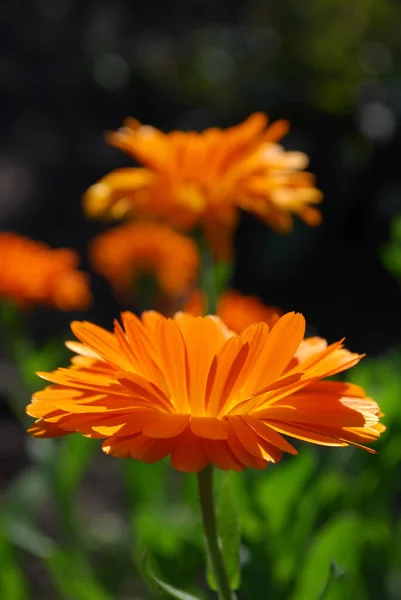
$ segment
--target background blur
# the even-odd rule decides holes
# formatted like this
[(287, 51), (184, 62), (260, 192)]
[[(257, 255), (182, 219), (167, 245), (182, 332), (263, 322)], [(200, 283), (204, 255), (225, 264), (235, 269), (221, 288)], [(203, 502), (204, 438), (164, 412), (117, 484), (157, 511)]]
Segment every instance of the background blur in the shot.
[[(265, 598), (262, 585), (274, 586), (269, 599), (314, 600), (324, 583), (331, 558), (347, 571), (326, 597), (346, 599), (401, 598), (401, 540), (399, 464), (401, 457), (401, 417), (397, 406), (400, 393), (401, 277), (401, 228), (395, 217), (401, 212), (401, 3), (394, 0), (190, 0), (133, 2), (128, 0), (2, 0), (0, 7), (0, 93), (2, 98), (0, 153), (0, 229), (17, 231), (55, 246), (72, 246), (84, 255), (89, 240), (105, 226), (85, 220), (80, 209), (83, 190), (113, 168), (130, 164), (129, 158), (104, 143), (103, 131), (119, 127), (127, 114), (164, 130), (231, 126), (257, 110), (291, 121), (292, 129), (283, 146), (308, 153), (323, 199), (324, 224), (313, 231), (298, 221), (292, 236), (282, 238), (248, 215), (243, 215), (236, 239), (237, 260), (233, 285), (243, 292), (257, 294), (270, 304), (303, 312), (313, 332), (334, 341), (346, 335), (348, 348), (370, 354), (354, 375), (384, 407), (390, 429), (374, 457), (351, 450), (337, 451), (302, 448), (301, 456), (263, 473), (235, 477), (244, 528), (244, 592), (241, 598)], [(1, 479), (6, 517), (0, 533), (0, 557), (7, 566), (7, 600), (43, 599), (96, 600), (148, 598), (137, 565), (140, 540), (151, 549), (160, 570), (172, 583), (184, 580), (188, 589), (202, 582), (202, 541), (196, 515), (196, 497), (190, 481), (166, 470), (164, 466), (118, 465), (85, 440), (67, 440), (61, 444), (29, 441), (5, 401), (0, 424)], [(65, 338), (72, 315), (37, 311), (23, 322), (39, 351), (24, 364), (27, 390), (19, 389), (14, 366), (4, 358), (1, 364), (3, 399), (20, 395), (25, 405), (31, 388), (40, 386), (32, 376), (34, 368), (46, 369), (45, 361), (57, 360), (52, 340)], [(105, 282), (93, 275), (95, 302), (89, 319), (108, 327), (120, 309)]]

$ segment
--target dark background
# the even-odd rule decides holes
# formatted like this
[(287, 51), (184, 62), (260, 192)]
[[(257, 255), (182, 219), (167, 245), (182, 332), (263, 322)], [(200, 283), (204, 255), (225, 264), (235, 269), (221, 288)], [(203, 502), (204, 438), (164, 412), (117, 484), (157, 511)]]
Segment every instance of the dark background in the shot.
[[(307, 152), (325, 198), (323, 204), (324, 224), (315, 231), (298, 222), (291, 237), (281, 238), (251, 217), (244, 214), (236, 237), (237, 257), (234, 285), (242, 291), (259, 294), (268, 303), (303, 312), (314, 331), (332, 341), (346, 335), (349, 347), (376, 355), (399, 342), (401, 328), (400, 289), (381, 263), (379, 252), (388, 235), (391, 218), (401, 210), (400, 131), (401, 93), (401, 3), (387, 0), (272, 0), (146, 1), (1, 0), (0, 9), (0, 90), (2, 102), (0, 148), (0, 228), (14, 230), (57, 246), (69, 245), (84, 254), (88, 240), (105, 226), (85, 220), (80, 208), (83, 191), (112, 168), (129, 164), (128, 158), (103, 142), (103, 131), (117, 128), (127, 114), (167, 131), (173, 128), (192, 129), (236, 124), (254, 111), (266, 111), (272, 119), (288, 118), (293, 126), (283, 145)], [(91, 318), (108, 326), (119, 309), (105, 283), (93, 277), (95, 304)], [(66, 327), (72, 315), (46, 313), (30, 319), (35, 335), (43, 340)]]

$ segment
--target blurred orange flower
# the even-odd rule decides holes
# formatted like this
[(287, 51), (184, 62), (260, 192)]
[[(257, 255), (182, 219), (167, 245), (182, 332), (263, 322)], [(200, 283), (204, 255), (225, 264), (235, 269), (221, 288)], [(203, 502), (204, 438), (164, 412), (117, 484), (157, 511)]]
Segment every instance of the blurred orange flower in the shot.
[(190, 229), (201, 223), (217, 258), (227, 258), (231, 251), (231, 235), (236, 226), (239, 208), (249, 211), (280, 232), (287, 233), (292, 229), (292, 214), (297, 215), (312, 227), (321, 221), (321, 214), (314, 206), (322, 200), (322, 194), (314, 187), (314, 176), (302, 170), (308, 165), (308, 157), (300, 152), (286, 151), (277, 142), (287, 133), (289, 126), (286, 121), (277, 121), (267, 128), (267, 116), (262, 113), (255, 113), (239, 125), (224, 130), (217, 128), (208, 129), (201, 133), (174, 131), (166, 134), (150, 126), (144, 126), (132, 118), (126, 119), (122, 129), (107, 134), (108, 142), (126, 152), (145, 167), (141, 168), (124, 168), (113, 171), (88, 189), (83, 200), (87, 215), (93, 217), (103, 216), (117, 218), (128, 215), (139, 215), (165, 219), (175, 227)]
[(92, 299), (87, 275), (76, 268), (79, 263), (79, 255), (71, 249), (52, 249), (44, 243), (34, 241), (26, 237), (10, 232), (0, 232), (0, 298), (7, 299), (13, 301), (23, 308), (38, 304), (64, 310), (85, 310), (90, 306)]
[(170, 297), (179, 296), (185, 293), (194, 282), (199, 268), (199, 255), (196, 243), (190, 238), (176, 232), (166, 225), (146, 222), (132, 222), (117, 227), (99, 235), (92, 241), (90, 248), (90, 259), (94, 269), (100, 274), (107, 279), (117, 294), (123, 298), (129, 298), (132, 293), (136, 278), (143, 273), (150, 273), (155, 277), (162, 291)]
[(123, 328), (117, 321), (112, 334), (89, 322), (73, 322), (72, 329), (79, 341), (66, 344), (76, 354), (70, 367), (39, 375), (53, 384), (34, 395), (27, 411), (36, 421), (29, 431), (35, 437), (54, 437), (76, 432), (88, 437), (105, 438), (102, 447), (105, 452), (118, 457), (129, 457), (151, 463), (170, 455), (173, 467), (180, 471), (197, 472), (210, 463), (222, 469), (240, 471), (246, 467), (262, 469), (270, 462), (280, 461), (282, 451), (297, 454), (296, 450), (281, 434), (327, 446), (359, 445), (375, 441), (386, 428), (379, 423), (380, 412), (377, 403), (366, 396), (364, 390), (354, 384), (320, 380), (354, 366), (362, 357), (343, 349), (341, 341), (328, 346), (320, 337), (303, 341), (305, 322), (301, 314), (287, 313), (270, 330), (266, 323), (253, 324), (239, 335), (231, 333), (218, 317), (198, 317), (178, 312), (172, 320), (154, 312), (144, 312), (141, 320), (129, 312), (122, 315)]
[[(281, 315), (281, 311), (275, 307), (264, 305), (258, 296), (244, 295), (234, 290), (229, 290), (220, 295), (217, 304), (216, 313), (230, 330), (239, 333), (249, 326), (254, 323), (263, 322), (267, 323), (270, 328), (277, 322)], [(204, 295), (201, 290), (194, 290), (190, 295), (184, 309), (187, 312), (196, 316), (204, 315), (206, 304)]]

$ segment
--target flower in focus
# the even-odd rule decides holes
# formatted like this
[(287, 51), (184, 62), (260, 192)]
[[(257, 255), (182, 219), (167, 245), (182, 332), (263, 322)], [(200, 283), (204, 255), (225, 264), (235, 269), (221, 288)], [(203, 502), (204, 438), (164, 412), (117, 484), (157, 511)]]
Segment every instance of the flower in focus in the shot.
[(64, 310), (85, 310), (90, 306), (92, 299), (87, 275), (77, 269), (79, 262), (79, 255), (69, 248), (52, 249), (44, 243), (35, 241), (23, 236), (10, 232), (0, 232), (0, 298), (10, 300), (22, 307), (27, 307), (38, 304)]
[[(249, 326), (254, 323), (263, 322), (267, 323), (270, 328), (277, 322), (280, 317), (281, 311), (275, 307), (264, 305), (262, 301), (256, 296), (248, 295), (244, 295), (234, 290), (229, 290), (220, 295), (217, 305), (216, 313), (230, 330), (239, 333)], [(185, 311), (196, 316), (204, 315), (206, 304), (205, 297), (201, 290), (194, 290), (191, 294), (185, 306)]]
[(124, 168), (113, 171), (88, 189), (83, 200), (87, 216), (116, 218), (135, 215), (164, 219), (174, 226), (189, 230), (201, 223), (212, 249), (220, 260), (229, 257), (231, 250), (231, 235), (236, 226), (239, 208), (251, 212), (279, 232), (286, 233), (292, 229), (292, 215), (297, 215), (311, 226), (321, 223), (321, 214), (314, 206), (322, 200), (322, 194), (314, 187), (314, 177), (304, 170), (309, 162), (307, 156), (301, 152), (285, 151), (278, 141), (288, 132), (288, 122), (279, 120), (267, 127), (267, 117), (262, 113), (255, 113), (239, 125), (226, 129), (212, 128), (200, 133), (194, 132), (173, 131), (166, 134), (148, 125), (142, 125), (132, 118), (126, 120), (122, 129), (107, 134), (108, 142), (126, 152), (144, 166), (140, 168)]
[(179, 312), (170, 320), (151, 310), (142, 314), (142, 320), (130, 313), (122, 314), (122, 326), (116, 321), (113, 334), (89, 322), (73, 322), (72, 329), (79, 341), (66, 344), (76, 354), (70, 367), (39, 375), (52, 384), (35, 395), (26, 412), (37, 420), (29, 431), (35, 437), (55, 437), (78, 431), (86, 437), (103, 438), (102, 450), (117, 457), (129, 457), (149, 463), (158, 461), (169, 455), (174, 469), (195, 473), (211, 463), (224, 470), (240, 471), (246, 467), (261, 469), (281, 459), (282, 451), (297, 455), (296, 449), (282, 434), (326, 446), (359, 446), (374, 452), (362, 444), (374, 442), (385, 428), (379, 421), (379, 406), (358, 385), (323, 379), (354, 366), (362, 357), (343, 348), (340, 341), (329, 346), (320, 338), (304, 339), (305, 321), (301, 314), (289, 313), (280, 318), (271, 330), (265, 322), (252, 325), (238, 335), (230, 332), (218, 317), (197, 317)]
[(188, 237), (176, 232), (166, 225), (147, 222), (132, 222), (117, 227), (99, 235), (92, 241), (90, 249), (90, 260), (95, 270), (107, 279), (117, 294), (123, 298), (129, 298), (132, 293), (136, 278), (145, 273), (150, 273), (155, 277), (163, 293), (171, 297), (179, 296), (185, 293), (194, 281), (196, 277), (199, 265), (199, 257), (196, 243)]

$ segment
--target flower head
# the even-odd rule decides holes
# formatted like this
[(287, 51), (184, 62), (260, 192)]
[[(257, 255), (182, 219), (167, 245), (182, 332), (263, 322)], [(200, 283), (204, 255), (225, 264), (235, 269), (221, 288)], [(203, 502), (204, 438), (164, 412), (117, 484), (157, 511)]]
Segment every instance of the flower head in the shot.
[(52, 249), (44, 243), (34, 241), (26, 237), (10, 232), (0, 232), (0, 298), (11, 300), (23, 308), (38, 304), (64, 310), (85, 310), (90, 306), (92, 299), (87, 275), (77, 269), (79, 262), (78, 254), (70, 249)]
[(122, 129), (107, 135), (108, 142), (128, 153), (143, 166), (139, 168), (126, 168), (113, 171), (88, 189), (84, 198), (85, 210), (89, 216), (121, 217), (127, 215), (142, 215), (165, 219), (174, 226), (190, 229), (201, 223), (218, 258), (224, 258), (231, 250), (231, 235), (236, 225), (239, 208), (251, 212), (280, 232), (289, 232), (292, 227), (292, 215), (297, 215), (310, 225), (317, 225), (321, 219), (320, 213), (314, 206), (321, 201), (322, 195), (315, 187), (313, 176), (303, 170), (308, 164), (308, 157), (300, 152), (286, 152), (278, 142), (288, 131), (288, 122), (278, 121), (267, 127), (267, 117), (262, 113), (255, 113), (242, 123), (225, 130), (213, 128), (200, 133), (175, 131), (166, 134), (150, 126), (145, 126), (132, 119), (127, 119)]
[[(264, 305), (262, 301), (256, 296), (250, 295), (244, 295), (234, 290), (229, 290), (220, 295), (217, 305), (216, 313), (230, 330), (239, 333), (254, 323), (263, 322), (267, 323), (270, 328), (277, 322), (280, 317), (281, 311), (275, 307)], [(206, 302), (203, 293), (199, 290), (194, 290), (191, 294), (185, 306), (185, 311), (196, 316), (204, 315)]]
[(173, 297), (183, 295), (193, 283), (196, 277), (199, 265), (199, 257), (197, 247), (194, 241), (188, 237), (176, 232), (166, 225), (148, 222), (132, 222), (117, 227), (99, 235), (92, 241), (90, 249), (90, 258), (94, 269), (108, 280), (117, 294), (124, 298), (129, 297), (132, 292), (135, 281), (139, 275), (149, 272), (155, 277), (161, 289), (168, 296)]
[(27, 409), (28, 414), (37, 419), (29, 432), (36, 437), (54, 437), (78, 431), (88, 437), (105, 438), (102, 447), (105, 452), (118, 457), (129, 457), (146, 462), (156, 462), (171, 454), (172, 466), (181, 471), (197, 472), (211, 462), (221, 469), (239, 471), (247, 467), (262, 469), (269, 463), (280, 460), (282, 452), (298, 453), (282, 434), (327, 446), (361, 445), (376, 440), (384, 428), (379, 422), (379, 406), (357, 385), (321, 379), (352, 367), (362, 357), (344, 349), (340, 341), (329, 346), (320, 337), (303, 340), (305, 325), (303, 315), (291, 313), (284, 315), (270, 331), (266, 323), (254, 324), (238, 335), (229, 331), (217, 317), (198, 317), (178, 312), (172, 320), (154, 312), (144, 312), (141, 320), (129, 312), (122, 315), (123, 327), (116, 321), (113, 334), (87, 322), (74, 322), (71, 327), (79, 342), (69, 342), (68, 347), (76, 353), (69, 368), (39, 375), (53, 384), (36, 394)]

